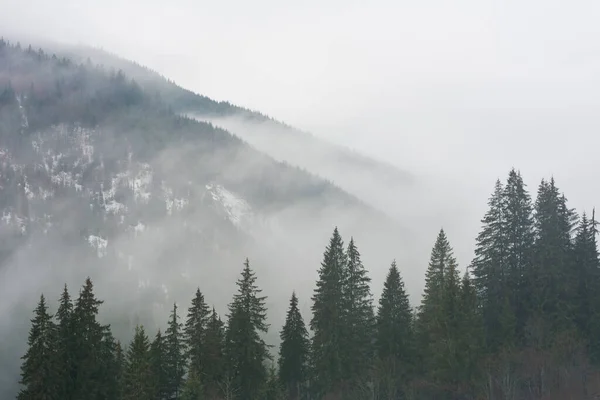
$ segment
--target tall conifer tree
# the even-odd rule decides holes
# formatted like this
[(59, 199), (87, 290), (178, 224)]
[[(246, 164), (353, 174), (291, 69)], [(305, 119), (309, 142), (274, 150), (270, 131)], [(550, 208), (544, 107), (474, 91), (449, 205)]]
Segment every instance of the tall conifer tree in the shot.
[(93, 284), (89, 276), (85, 282), (75, 303), (73, 314), (73, 318), (76, 350), (74, 356), (74, 362), (76, 373), (74, 381), (74, 399), (81, 400), (99, 397), (101, 381), (97, 377), (102, 375), (103, 362), (102, 361), (102, 343), (105, 333), (105, 328), (99, 324), (96, 319), (100, 305), (104, 302), (97, 299), (93, 291)]
[(186, 346), (186, 358), (188, 362), (188, 369), (196, 372), (199, 379), (204, 375), (205, 359), (205, 333), (210, 315), (210, 310), (208, 306), (204, 301), (204, 297), (198, 288), (192, 301), (192, 306), (188, 309), (188, 313), (184, 328), (184, 334)]
[(298, 299), (293, 291), (284, 326), (280, 334), (281, 342), (278, 361), (279, 371), (279, 378), (290, 400), (295, 400), (299, 398), (305, 387), (308, 378), (307, 373), (309, 350), (310, 344), (306, 327), (298, 306)]
[(150, 346), (149, 354), (149, 358), (152, 381), (152, 400), (160, 400), (168, 398), (169, 386), (168, 373), (166, 359), (166, 347), (164, 338), (160, 330), (158, 330)]
[(150, 360), (150, 344), (147, 336), (142, 326), (137, 326), (133, 340), (130, 345), (127, 354), (127, 360), (124, 378), (124, 400), (145, 400), (152, 399), (154, 385)]
[(76, 352), (75, 342), (76, 338), (74, 329), (73, 312), (73, 305), (66, 283), (59, 301), (58, 311), (55, 316), (57, 320), (58, 336), (58, 344), (57, 348), (59, 357), (59, 368), (58, 372), (60, 375), (59, 382), (61, 386), (61, 399), (69, 400), (73, 397), (75, 373), (74, 356)]
[(345, 379), (352, 388), (347, 389), (357, 394), (366, 389), (370, 381), (373, 364), (374, 353), (375, 319), (370, 288), (370, 279), (362, 263), (360, 255), (352, 237), (347, 248), (347, 264), (343, 276), (342, 289), (343, 301), (344, 345), (343, 366)]
[(214, 307), (213, 308), (206, 328), (205, 343), (205, 353), (204, 386), (209, 398), (215, 398), (220, 395), (226, 371), (224, 348), (225, 344), (225, 334), (224, 325)]
[(242, 400), (253, 400), (258, 398), (267, 378), (267, 371), (264, 364), (270, 357), (267, 345), (261, 335), (267, 333), (269, 326), (266, 322), (266, 310), (265, 303), (266, 297), (260, 295), (262, 290), (256, 285), (256, 277), (249, 264), (250, 260), (246, 259), (241, 276), (237, 282), (238, 290), (229, 306), (229, 318), (226, 336), (227, 355), (233, 379), (239, 394), (238, 398)]
[(413, 369), (415, 360), (415, 350), (413, 331), (412, 311), (410, 306), (409, 299), (404, 287), (404, 283), (394, 259), (388, 272), (380, 299), (377, 317), (376, 351), (378, 360), (376, 380), (379, 398), (396, 399), (404, 392), (410, 373)]
[(344, 276), (347, 266), (347, 258), (344, 248), (342, 239), (336, 226), (324, 254), (315, 291), (313, 296), (312, 317), (310, 324), (313, 334), (311, 349), (312, 365), (312, 373), (311, 386), (319, 397), (329, 393), (340, 393), (343, 387), (343, 361), (344, 350), (343, 346), (344, 324), (343, 285)]
[(44, 296), (42, 295), (34, 312), (34, 316), (28, 339), (28, 350), (22, 358), (21, 375), (20, 383), (22, 388), (18, 395), (18, 400), (36, 400), (40, 399), (55, 400), (61, 399), (60, 373), (60, 366), (57, 351), (57, 330), (51, 316), (48, 312)]
[(169, 318), (168, 327), (165, 333), (165, 359), (167, 390), (168, 399), (179, 399), (183, 383), (183, 379), (185, 372), (185, 349), (183, 333), (183, 327), (179, 320), (180, 319), (177, 312), (178, 307), (175, 302)]

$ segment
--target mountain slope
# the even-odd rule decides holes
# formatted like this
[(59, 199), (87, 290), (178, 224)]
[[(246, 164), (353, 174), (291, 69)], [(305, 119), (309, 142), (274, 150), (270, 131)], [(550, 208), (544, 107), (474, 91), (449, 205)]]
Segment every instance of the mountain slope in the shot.
[[(274, 328), (281, 324), (288, 294), (296, 288), (306, 308), (323, 247), (334, 225), (357, 238), (368, 262), (385, 267), (393, 255), (381, 249), (392, 249), (398, 253), (411, 246), (409, 235), (388, 218), (327, 181), (265, 155), (223, 129), (178, 115), (160, 96), (120, 72), (109, 71), (107, 67), (85, 64), (0, 41), (0, 337), (15, 345), (3, 346), (1, 360), (18, 360), (31, 304), (27, 303), (43, 290), (52, 298), (55, 288), (65, 281), (74, 289), (89, 275), (97, 282), (99, 297), (109, 299), (104, 308), (105, 316), (123, 338), (136, 322), (152, 327), (163, 322), (171, 301), (187, 303), (197, 285), (222, 313), (230, 300), (243, 258), (249, 256), (268, 296)], [(270, 340), (276, 344), (277, 329), (272, 330)], [(17, 380), (10, 374), (3, 374), (10, 383)], [(16, 361), (7, 368), (14, 372)]]
[(259, 150), (280, 161), (285, 161), (334, 182), (343, 189), (382, 211), (393, 212), (394, 207), (387, 199), (397, 197), (400, 193), (405, 195), (420, 189), (416, 176), (387, 163), (370, 158), (357, 152), (329, 142), (257, 112), (225, 102), (218, 102), (181, 87), (149, 69), (99, 49), (79, 46), (64, 46), (56, 48), (70, 57), (83, 61), (89, 58), (93, 63), (98, 63), (122, 70), (150, 91), (157, 93), (176, 112), (223, 127), (246, 141)]

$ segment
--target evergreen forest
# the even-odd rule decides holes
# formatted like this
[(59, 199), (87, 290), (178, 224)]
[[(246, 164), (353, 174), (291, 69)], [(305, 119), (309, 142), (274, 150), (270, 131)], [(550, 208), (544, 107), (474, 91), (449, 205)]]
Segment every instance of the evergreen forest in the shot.
[(311, 301), (311, 315), (301, 315), (298, 296), (291, 292), (285, 323), (280, 329), (281, 345), (275, 350), (262, 338), (269, 329), (264, 295), (249, 261), (245, 261), (226, 315), (219, 316), (198, 288), (186, 310), (174, 304), (163, 331), (149, 332), (138, 325), (129, 343), (116, 342), (109, 327), (96, 319), (103, 301), (96, 298), (92, 281), (88, 278), (74, 299), (65, 285), (53, 313), (47, 297), (41, 295), (32, 317), (27, 351), (22, 357), (19, 399), (121, 399), (125, 400), (272, 399), (507, 399), (592, 399), (600, 393), (600, 267), (596, 241), (597, 227), (594, 213), (577, 215), (553, 179), (541, 181), (533, 200), (519, 172), (513, 168), (505, 181), (496, 181), (476, 241), (474, 259), (460, 269), (449, 238), (442, 228), (434, 239), (421, 302), (411, 306), (399, 266), (393, 261), (376, 305), (367, 268), (363, 265), (357, 244), (351, 237), (346, 244), (336, 227), (325, 249)]

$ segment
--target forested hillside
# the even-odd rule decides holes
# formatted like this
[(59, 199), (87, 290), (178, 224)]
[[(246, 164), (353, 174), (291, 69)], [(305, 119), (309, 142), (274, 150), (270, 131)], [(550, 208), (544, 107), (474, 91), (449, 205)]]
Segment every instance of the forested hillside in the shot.
[[(155, 93), (177, 113), (224, 128), (246, 141), (254, 147), (276, 159), (307, 170), (312, 173), (334, 182), (343, 189), (385, 212), (398, 212), (405, 221), (411, 217), (411, 213), (399, 213), (417, 202), (422, 202), (422, 196), (417, 195), (417, 191), (424, 190), (424, 178), (415, 173), (367, 156), (359, 152), (329, 142), (258, 112), (223, 101), (217, 101), (187, 89), (146, 67), (109, 53), (104, 50), (81, 46), (74, 47), (53, 45), (56, 51), (82, 62), (87, 60), (121, 70), (135, 79), (148, 93)], [(387, 200), (402, 196), (405, 207), (399, 207), (393, 202)], [(403, 164), (401, 159), (397, 162)]]
[[(460, 268), (448, 236), (442, 228), (434, 242), (425, 278), (425, 288), (420, 304), (410, 305), (401, 273), (411, 266), (391, 264), (383, 287), (374, 288), (353, 237), (346, 244), (336, 227), (325, 249), (311, 300), (311, 313), (301, 314), (296, 293), (291, 293), (284, 326), (269, 327), (265, 299), (260, 288), (270, 277), (256, 275), (247, 259), (237, 282), (237, 290), (224, 317), (218, 315), (198, 287), (187, 311), (176, 304), (162, 331), (148, 332), (139, 325), (128, 343), (116, 342), (107, 326), (95, 320), (101, 302), (94, 296), (92, 283), (88, 278), (73, 304), (66, 286), (58, 304), (51, 307), (42, 295), (32, 318), (28, 350), (23, 359), (20, 399), (77, 399), (385, 399), (594, 399), (600, 394), (599, 346), (600, 312), (600, 274), (594, 213), (577, 215), (552, 179), (542, 180), (533, 201), (518, 171), (511, 170), (505, 182), (496, 182), (478, 237), (474, 260)], [(276, 328), (281, 335), (278, 357), (271, 357), (263, 334)], [(380, 293), (378, 304), (374, 304), (372, 290)], [(58, 300), (59, 287), (51, 295)]]
[[(63, 281), (72, 285), (91, 275), (102, 294), (116, 301), (103, 309), (116, 337), (126, 336), (132, 327), (141, 322), (150, 329), (168, 313), (169, 304), (179, 300), (200, 281), (207, 282), (206, 294), (211, 296), (218, 309), (225, 309), (229, 289), (237, 272), (232, 266), (246, 255), (257, 261), (260, 273), (268, 273), (278, 281), (268, 289), (273, 298), (286, 298), (291, 284), (302, 283), (299, 292), (307, 289), (308, 278), (301, 270), (312, 258), (297, 243), (308, 246), (320, 240), (308, 227), (333, 225), (336, 220), (344, 227), (369, 234), (371, 245), (377, 247), (403, 232), (397, 224), (324, 179), (265, 155), (225, 130), (178, 115), (159, 93), (145, 88), (123, 72), (89, 62), (81, 63), (37, 49), (0, 40), (0, 338), (0, 398), (15, 390), (18, 356), (25, 344), (26, 321), (19, 317), (30, 307), (30, 292), (46, 291)], [(276, 302), (271, 309), (286, 308)]]

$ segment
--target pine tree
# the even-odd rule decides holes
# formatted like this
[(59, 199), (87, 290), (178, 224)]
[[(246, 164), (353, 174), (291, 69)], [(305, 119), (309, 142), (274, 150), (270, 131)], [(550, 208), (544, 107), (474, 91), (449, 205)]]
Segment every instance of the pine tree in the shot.
[(59, 301), (59, 306), (55, 316), (57, 320), (58, 340), (58, 344), (57, 348), (59, 359), (59, 367), (58, 372), (60, 375), (58, 383), (62, 386), (60, 397), (66, 400), (72, 399), (74, 388), (74, 381), (76, 374), (73, 356), (76, 351), (75, 343), (76, 339), (74, 330), (73, 311), (73, 306), (69, 292), (66, 283)]
[(567, 300), (573, 284), (570, 273), (572, 248), (571, 237), (576, 216), (573, 210), (567, 208), (566, 199), (559, 191), (552, 178), (549, 182), (542, 180), (539, 188), (535, 206), (535, 221), (536, 237), (533, 255), (534, 259), (533, 274), (529, 274), (528, 290), (531, 294), (530, 301), (530, 313), (544, 316), (545, 321), (551, 326), (553, 331), (558, 331), (571, 328), (572, 310)]
[(201, 400), (205, 398), (204, 393), (204, 388), (202, 382), (201, 376), (195, 369), (191, 369), (189, 373), (186, 381), (183, 387), (181, 398), (183, 400)]
[(75, 303), (73, 315), (76, 351), (74, 355), (74, 361), (76, 373), (74, 384), (74, 399), (80, 400), (87, 399), (96, 399), (101, 391), (101, 382), (96, 378), (102, 374), (102, 342), (105, 330), (96, 320), (99, 307), (103, 302), (97, 299), (93, 292), (93, 285), (91, 279), (87, 278), (78, 298)]
[(579, 331), (589, 344), (592, 359), (596, 360), (600, 359), (600, 348), (596, 339), (600, 333), (600, 263), (596, 240), (596, 229), (595, 214), (590, 221), (584, 212), (579, 223), (573, 249), (574, 284), (571, 299), (575, 323)]
[(509, 332), (510, 327), (502, 326), (501, 316), (513, 310), (505, 306), (510, 305), (508, 301), (510, 297), (507, 279), (508, 272), (507, 243), (506, 199), (505, 190), (499, 179), (495, 185), (494, 191), (488, 203), (489, 209), (482, 220), (483, 227), (476, 240), (475, 258), (472, 263), (474, 282), (483, 310), (484, 321), (489, 350), (493, 352), (502, 347), (508, 342), (512, 342), (514, 334)]
[(164, 339), (160, 330), (159, 329), (156, 335), (150, 346), (150, 351), (149, 355), (150, 363), (150, 367), (153, 383), (152, 400), (160, 400), (168, 398), (168, 378), (166, 364), (166, 352)]
[(289, 399), (284, 395), (284, 391), (282, 387), (282, 383), (278, 377), (278, 375), (276, 370), (273, 365), (269, 370), (269, 375), (264, 388), (264, 392), (261, 397), (261, 400), (280, 400)]
[(206, 329), (205, 342), (205, 353), (204, 386), (209, 398), (214, 398), (218, 396), (222, 390), (221, 388), (225, 375), (225, 357), (224, 353), (225, 337), (224, 325), (216, 311), (213, 307)]
[(376, 385), (379, 398), (394, 399), (403, 393), (406, 384), (415, 362), (415, 349), (413, 333), (413, 317), (408, 296), (405, 290), (403, 281), (395, 261), (393, 261), (389, 270), (379, 302), (377, 317), (377, 324), (376, 347), (378, 361), (377, 366)]
[(457, 382), (465, 386), (467, 391), (471, 393), (476, 391), (480, 376), (479, 368), (484, 344), (484, 337), (483, 322), (478, 307), (478, 301), (476, 291), (470, 279), (468, 272), (465, 272), (460, 288), (459, 301), (456, 327), (454, 328), (457, 346), (456, 352), (458, 361), (456, 367)]
[[(460, 278), (458, 273), (456, 260), (453, 255), (453, 251), (443, 229), (439, 233), (432, 251), (431, 258), (426, 275), (426, 281), (424, 294), (418, 316), (417, 327), (419, 343), (423, 353), (422, 372), (429, 376), (432, 383), (447, 391), (456, 387), (456, 376), (458, 364), (457, 341), (455, 332), (460, 320), (458, 316), (460, 304)], [(442, 396), (439, 392), (436, 396)]]
[[(504, 191), (504, 206), (506, 250), (506, 266), (507, 274), (506, 279), (509, 290), (509, 299), (510, 311), (504, 309), (505, 320), (514, 321), (514, 330), (519, 343), (523, 342), (523, 334), (527, 316), (525, 303), (529, 290), (526, 284), (526, 277), (531, 269), (535, 235), (534, 231), (533, 210), (531, 198), (519, 172), (512, 168), (509, 174)], [(512, 331), (511, 326), (504, 324), (504, 330)]]
[(347, 258), (345, 253), (342, 239), (336, 227), (324, 254), (315, 291), (313, 296), (312, 317), (310, 324), (313, 335), (311, 349), (312, 376), (311, 383), (317, 397), (330, 393), (340, 393), (343, 387), (343, 359), (344, 351), (343, 344), (344, 325), (343, 280), (347, 265)]
[(188, 314), (184, 329), (184, 335), (186, 346), (186, 357), (190, 371), (195, 371), (199, 377), (204, 376), (205, 362), (205, 334), (206, 328), (210, 315), (210, 310), (208, 306), (204, 301), (204, 297), (198, 287), (191, 306), (188, 310)]
[(168, 327), (165, 333), (165, 361), (167, 388), (167, 395), (169, 399), (179, 399), (183, 383), (183, 379), (185, 372), (185, 349), (182, 324), (179, 321), (179, 317), (177, 313), (177, 306), (174, 302), (173, 310), (170, 315)]
[(57, 353), (57, 329), (48, 311), (44, 296), (42, 295), (34, 312), (34, 316), (28, 339), (28, 350), (22, 358), (21, 375), (20, 383), (23, 387), (18, 395), (18, 400), (34, 400), (43, 399), (48, 400), (61, 399), (61, 387), (59, 381), (59, 365), (60, 360)]
[(343, 298), (344, 342), (343, 367), (345, 380), (353, 387), (348, 389), (357, 394), (368, 385), (373, 364), (374, 351), (375, 319), (370, 288), (370, 280), (360, 258), (360, 254), (352, 237), (347, 248), (347, 263), (343, 277)]
[(130, 345), (127, 354), (127, 360), (124, 377), (124, 394), (123, 398), (126, 400), (145, 400), (152, 399), (153, 389), (152, 373), (151, 369), (149, 348), (150, 346), (148, 338), (142, 326), (136, 326), (135, 333), (133, 340)]
[(119, 400), (123, 398), (124, 390), (124, 379), (126, 363), (125, 357), (125, 353), (121, 344), (118, 340), (115, 347), (115, 367), (114, 374), (117, 378), (116, 393), (116, 399)]
[(268, 331), (266, 320), (265, 296), (260, 296), (261, 291), (256, 285), (256, 275), (251, 269), (247, 258), (241, 276), (237, 282), (238, 290), (229, 306), (228, 325), (226, 336), (226, 342), (227, 354), (232, 376), (241, 400), (250, 400), (257, 399), (267, 378), (267, 373), (264, 362), (270, 358), (267, 345), (260, 336)]
[(120, 363), (118, 351), (119, 351), (118, 344), (111, 331), (110, 326), (103, 326), (104, 333), (101, 345), (100, 354), (101, 352), (100, 364), (101, 362), (100, 373), (97, 378), (100, 383), (99, 393), (97, 399), (104, 400), (119, 399), (122, 394), (120, 384), (121, 377), (120, 374)]
[(307, 367), (310, 344), (306, 327), (298, 306), (298, 299), (293, 291), (284, 326), (280, 334), (281, 342), (278, 361), (279, 371), (279, 378), (290, 400), (298, 399), (303, 391), (307, 381)]

